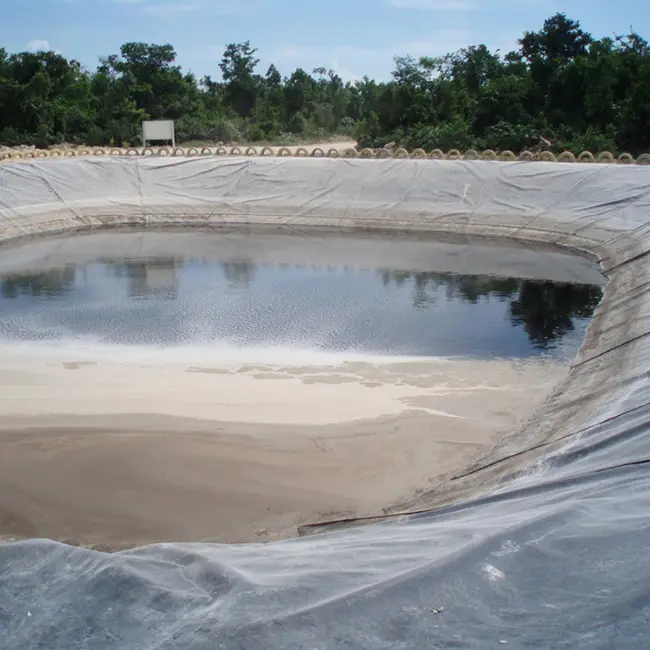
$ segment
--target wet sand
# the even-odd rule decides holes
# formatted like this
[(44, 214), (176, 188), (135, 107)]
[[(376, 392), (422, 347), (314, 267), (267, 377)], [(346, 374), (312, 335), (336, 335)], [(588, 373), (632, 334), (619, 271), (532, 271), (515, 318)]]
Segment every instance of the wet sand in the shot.
[(121, 362), (6, 352), (0, 363), (0, 534), (3, 538), (42, 537), (111, 550), (161, 541), (256, 542), (296, 535), (297, 526), (344, 516), (377, 515), (408, 500), (485, 454), (506, 432), (510, 433), (537, 409), (567, 370), (566, 364), (546, 360), (512, 361), (422, 360), (377, 363), (369, 360), (321, 365), (153, 362), (145, 360)]

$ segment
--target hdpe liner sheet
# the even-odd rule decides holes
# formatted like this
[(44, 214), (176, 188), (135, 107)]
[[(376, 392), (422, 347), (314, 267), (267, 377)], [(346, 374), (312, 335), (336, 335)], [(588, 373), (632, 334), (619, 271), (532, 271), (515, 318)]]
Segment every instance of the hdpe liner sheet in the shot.
[(292, 649), (297, 648), (644, 648), (650, 637), (650, 472), (650, 375), (649, 312), (650, 168), (582, 164), (433, 161), (203, 158), (178, 160), (129, 160), (99, 159), (3, 164), (0, 168), (0, 237), (6, 240), (27, 235), (108, 224), (240, 224), (307, 228), (332, 227), (458, 232), (561, 244), (590, 251), (601, 259), (610, 281), (568, 377), (523, 430), (515, 432), (449, 489), (456, 505), (383, 523), (263, 545), (163, 544), (110, 555), (37, 539), (0, 546), (0, 630), (3, 648), (192, 648)]

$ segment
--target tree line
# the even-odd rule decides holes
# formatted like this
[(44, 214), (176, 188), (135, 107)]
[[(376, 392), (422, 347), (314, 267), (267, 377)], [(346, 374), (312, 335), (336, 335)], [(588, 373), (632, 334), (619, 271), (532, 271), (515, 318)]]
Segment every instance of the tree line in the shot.
[(597, 39), (582, 29), (579, 22), (559, 13), (546, 20), (539, 31), (523, 33), (514, 51), (503, 54), (478, 44), (441, 57), (396, 56), (390, 81), (378, 82), (367, 77), (346, 83), (335, 71), (317, 67), (311, 73), (299, 68), (284, 78), (274, 64), (260, 75), (256, 49), (248, 42), (228, 44), (219, 63), (220, 79), (198, 78), (177, 66), (174, 46), (131, 42), (123, 45), (119, 53), (102, 58), (94, 71), (55, 52), (24, 52), (11, 54), (0, 47), (0, 145), (32, 144), (43, 148), (64, 142), (91, 145), (129, 146), (139, 142), (142, 119), (174, 119), (179, 141), (244, 142), (319, 140), (337, 134), (355, 138), (361, 146), (378, 147), (390, 142), (409, 148), (523, 150), (547, 138), (555, 150), (628, 152), (634, 154), (650, 151), (650, 56), (648, 42), (637, 33)]

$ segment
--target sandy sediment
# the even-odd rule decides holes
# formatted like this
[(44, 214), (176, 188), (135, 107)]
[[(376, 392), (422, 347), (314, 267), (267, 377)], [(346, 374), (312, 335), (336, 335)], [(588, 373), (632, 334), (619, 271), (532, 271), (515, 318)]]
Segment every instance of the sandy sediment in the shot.
[(0, 373), (0, 534), (6, 537), (43, 537), (112, 549), (161, 541), (203, 541), (236, 542), (267, 541), (296, 534), (297, 525), (343, 516), (375, 515), (417, 495), (477, 458), (533, 413), (564, 374), (567, 367), (554, 361), (364, 360), (315, 365), (155, 362), (145, 360), (122, 362), (26, 354), (4, 351)]

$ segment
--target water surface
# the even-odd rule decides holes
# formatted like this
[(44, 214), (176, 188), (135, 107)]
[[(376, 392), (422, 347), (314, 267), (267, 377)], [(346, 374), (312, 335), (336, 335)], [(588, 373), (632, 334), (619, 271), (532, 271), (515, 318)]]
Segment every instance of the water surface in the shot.
[[(602, 294), (598, 284), (519, 277), (506, 273), (475, 274), (445, 271), (445, 260), (457, 260), (461, 249), (470, 269), (472, 258), (498, 261), (506, 253), (493, 243), (487, 246), (439, 242), (432, 248), (430, 258), (413, 256), (415, 269), (407, 264), (419, 240), (394, 241), (389, 259), (381, 247), (386, 243), (360, 239), (359, 254), (364, 256), (364, 268), (354, 264), (354, 238), (340, 238), (349, 253), (341, 257), (336, 237), (328, 239), (316, 249), (313, 238), (292, 237), (290, 247), (278, 245), (273, 235), (238, 237), (236, 247), (224, 236), (211, 234), (217, 244), (199, 255), (184, 238), (173, 234), (139, 233), (138, 249), (125, 256), (106, 233), (57, 241), (56, 255), (23, 254), (30, 267), (0, 274), (0, 337), (5, 341), (58, 341), (164, 347), (210, 346), (305, 348), (336, 352), (420, 356), (459, 356), (476, 358), (549, 356), (565, 359), (573, 356), (581, 343), (585, 328)], [(519, 250), (519, 265), (526, 266), (526, 255), (542, 269), (545, 253)], [(548, 263), (556, 273), (559, 259), (548, 253)], [(314, 247), (314, 264), (308, 264), (310, 246)], [(561, 253), (568, 270), (572, 256)], [(368, 250), (378, 253), (368, 263)], [(137, 237), (121, 233), (113, 237)], [(328, 257), (323, 251), (339, 252)]]

